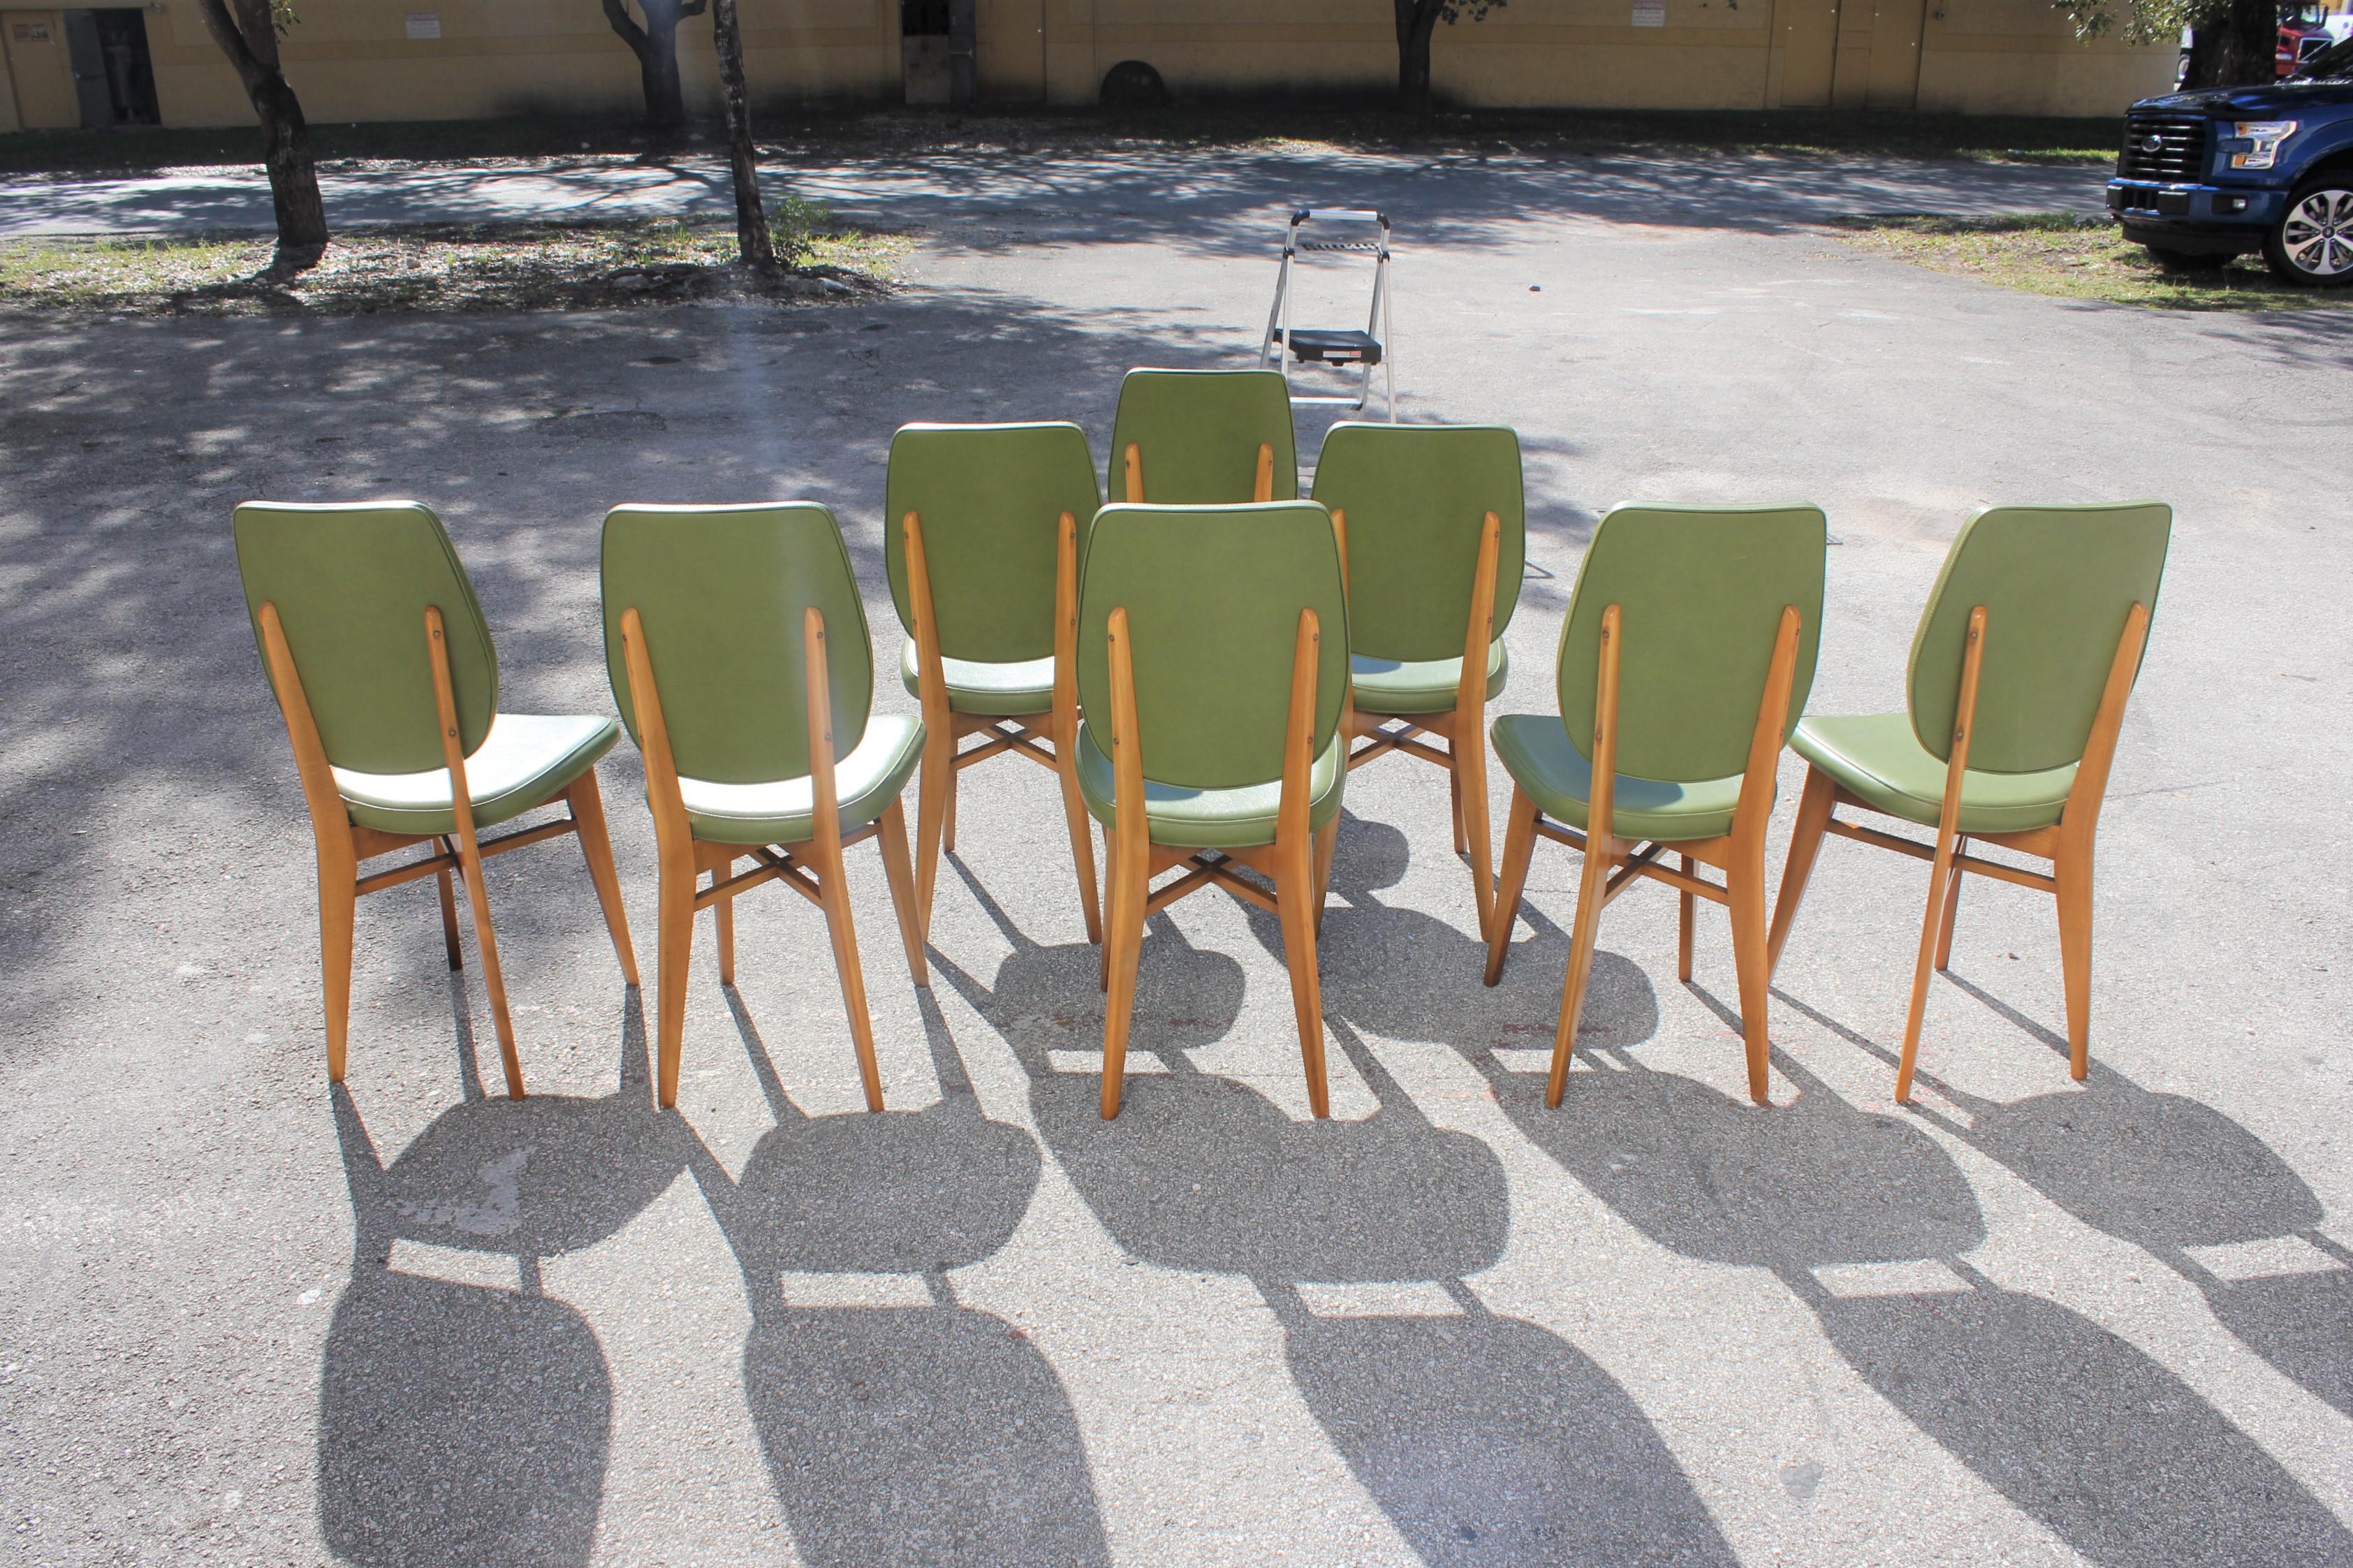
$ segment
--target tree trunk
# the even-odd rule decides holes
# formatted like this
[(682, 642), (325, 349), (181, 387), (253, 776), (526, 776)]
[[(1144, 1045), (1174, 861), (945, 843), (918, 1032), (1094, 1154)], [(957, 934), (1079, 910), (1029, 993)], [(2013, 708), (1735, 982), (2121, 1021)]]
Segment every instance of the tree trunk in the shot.
[(730, 148), (730, 164), (735, 198), (740, 258), (744, 265), (761, 272), (775, 272), (778, 267), (758, 184), (755, 152), (749, 121), (748, 100), (735, 0), (711, 0)]
[[(676, 12), (660, 6), (658, 2), (649, 9), (646, 47), (639, 54), (646, 127), (653, 131), (673, 131), (684, 124), (685, 111), (679, 71)], [(668, 12), (657, 20), (657, 13)]]
[(673, 132), (685, 125), (686, 116), (679, 68), (677, 29), (682, 19), (702, 14), (709, 0), (638, 0), (646, 20), (642, 27), (629, 15), (622, 0), (603, 0), (603, 10), (615, 33), (629, 47), (639, 63), (647, 129), (656, 132)]
[(199, 0), (199, 8), (209, 31), (238, 75), (262, 129), (265, 168), (270, 184), (278, 241), (270, 272), (288, 277), (317, 264), (328, 245), (329, 234), (305, 119), (297, 97), (282, 72), (268, 0), (236, 0), (237, 15), (232, 18), (227, 0)]
[(2185, 90), (2269, 84), (2276, 79), (2275, 54), (2278, 15), (2277, 0), (2233, 0), (2226, 8), (2194, 27), (2189, 62), (2182, 85)]
[(1399, 107), (1421, 129), (1430, 126), (1434, 112), (1431, 93), (1431, 42), (1441, 7), (1440, 0), (1394, 0), (1399, 58)]

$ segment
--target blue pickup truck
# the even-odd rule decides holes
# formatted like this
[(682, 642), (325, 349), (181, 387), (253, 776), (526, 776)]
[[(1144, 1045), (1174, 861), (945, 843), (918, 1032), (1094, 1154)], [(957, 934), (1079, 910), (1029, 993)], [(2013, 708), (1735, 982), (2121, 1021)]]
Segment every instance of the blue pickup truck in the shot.
[(2145, 245), (2160, 262), (2175, 269), (2221, 266), (2232, 256), (2261, 250), (2274, 273), (2293, 283), (2324, 288), (2353, 285), (2353, 40), (2345, 40), (2311, 57), (2293, 78), (2271, 85), (2170, 94), (2132, 104), (2107, 201), (2127, 238)]

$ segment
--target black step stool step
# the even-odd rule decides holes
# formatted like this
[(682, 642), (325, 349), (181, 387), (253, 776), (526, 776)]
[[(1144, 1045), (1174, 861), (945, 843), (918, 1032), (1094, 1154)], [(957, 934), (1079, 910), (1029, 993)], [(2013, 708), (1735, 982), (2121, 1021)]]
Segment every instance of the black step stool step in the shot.
[[(1382, 343), (1364, 331), (1300, 330), (1292, 331), (1288, 342), (1298, 361), (1370, 365), (1381, 363), (1383, 353)], [(1282, 330), (1274, 332), (1274, 342), (1286, 342)]]

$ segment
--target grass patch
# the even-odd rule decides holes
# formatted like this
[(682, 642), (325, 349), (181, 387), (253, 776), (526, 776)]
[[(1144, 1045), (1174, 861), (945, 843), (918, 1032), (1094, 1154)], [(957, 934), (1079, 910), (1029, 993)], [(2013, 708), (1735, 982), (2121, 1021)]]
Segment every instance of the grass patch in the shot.
[[(2121, 122), (2114, 116), (2091, 119), (1830, 111), (1510, 110), (1441, 113), (1427, 133), (1377, 103), (1337, 101), (1285, 105), (1216, 101), (1141, 113), (1027, 109), (951, 113), (898, 110), (817, 113), (799, 106), (755, 117), (768, 155), (823, 157), (958, 151), (1014, 152), (1083, 151), (1124, 144), (1244, 147), (1286, 144), (1428, 153), (1631, 153), (1915, 157), (2099, 165), (2113, 161)], [(624, 115), (596, 119), (537, 117), (465, 121), (312, 123), (313, 152), (323, 163), (354, 165), (718, 152), (723, 144), (707, 125), (657, 144)], [(124, 174), (174, 167), (256, 165), (259, 134), (248, 128), (127, 128), (0, 135), (0, 174)]]
[(1851, 245), (1930, 268), (2029, 292), (2159, 309), (2209, 310), (2267, 310), (2353, 307), (2353, 290), (2303, 289), (2276, 280), (2257, 257), (2240, 257), (2213, 270), (2173, 272), (2162, 268), (2143, 246), (2126, 240), (2112, 219), (2063, 214), (2022, 214), (1984, 217), (1876, 216), (1835, 221), (1831, 231)]
[(433, 226), (337, 232), (322, 264), (288, 280), (268, 277), (274, 242), (255, 236), (0, 241), (0, 308), (74, 313), (242, 315), (285, 311), (344, 314), (596, 309), (717, 299), (797, 301), (871, 294), (885, 288), (911, 242), (902, 237), (827, 224), (803, 233), (804, 264), (780, 279), (760, 280), (737, 267), (733, 223), (643, 220), (590, 225), (518, 224)]

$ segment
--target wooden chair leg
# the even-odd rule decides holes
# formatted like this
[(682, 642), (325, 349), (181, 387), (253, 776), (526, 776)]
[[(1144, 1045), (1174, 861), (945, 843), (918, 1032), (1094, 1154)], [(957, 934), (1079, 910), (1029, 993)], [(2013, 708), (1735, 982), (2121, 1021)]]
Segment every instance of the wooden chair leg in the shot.
[[(1467, 839), (1472, 876), (1476, 916), (1481, 938), (1486, 938), (1493, 912), (1494, 892), (1491, 860), (1492, 849), (1483, 739), (1472, 726), (1457, 725), (1458, 736), (1451, 744), (1452, 768), (1461, 804), (1460, 829)], [(1465, 727), (1472, 730), (1467, 740), (1460, 733)]]
[[(1770, 981), (1762, 848), (1759, 845), (1753, 866), (1736, 863), (1727, 869), (1725, 879), (1750, 1096), (1758, 1106), (1769, 1103), (1769, 1052), (1768, 1013)], [(1684, 953), (1686, 971), (1689, 965), (1691, 895), (1685, 894)], [(1690, 870), (1690, 858), (1685, 856), (1683, 869)]]
[(2080, 848), (2063, 845), (2053, 864), (2067, 1015), (2071, 1077), (2081, 1082), (2088, 1077), (2088, 1047), (2091, 1007), (2093, 854), (2087, 843)]
[(526, 1096), (502, 974), (492, 930), (478, 846), (470, 832), (457, 835), (461, 878), (465, 885), (475, 926), (486, 990), (489, 995), (510, 1099), (520, 1100)]
[(1115, 834), (1107, 831), (1104, 836), (1104, 901), (1105, 937), (1099, 950), (1099, 989), (1107, 994), (1110, 988), (1113, 951), (1111, 933), (1114, 912), (1121, 907), (1121, 858)]
[[(345, 1076), (357, 892), (352, 868), (329, 866), (322, 856), (319, 886), (323, 1000), (327, 1042), (328, 1074), (331, 1083), (342, 1083)], [(447, 873), (442, 879), (447, 897)]]
[(675, 1108), (680, 1071), (684, 1016), (693, 935), (697, 876), (690, 855), (666, 858), (659, 870), (658, 901), (656, 1105), (660, 1110)]
[[(1957, 920), (1957, 905), (1965, 875), (1957, 867), (1949, 882), (1942, 914), (1941, 924), (1934, 966), (1939, 973), (1948, 971), (1953, 937)], [(1969, 841), (1965, 834), (1957, 839), (1956, 847), (1957, 855), (1966, 853)]]
[[(1693, 978), (1696, 895), (1686, 890), (1680, 893), (1678, 921), (1678, 981), (1688, 984)], [(1679, 868), (1687, 876), (1694, 874), (1694, 862), (1690, 855), (1679, 855)]]
[(1829, 774), (1810, 765), (1775, 905), (1767, 944), (1767, 978), (1778, 964), (1831, 819), (1836, 800), (1836, 784)]
[(458, 859), (476, 927), (485, 981), (511, 1099), (521, 1100), (525, 1093), (489, 908), (482, 862), (473, 820), (470, 790), (464, 763), (455, 696), (448, 659), (445, 628), (439, 607), (428, 605), (422, 612), (427, 648), (451, 798), (452, 831)]
[[(716, 899), (712, 906), (715, 921), (716, 946), (720, 978), (723, 984), (733, 984), (735, 981), (735, 950), (732, 897)], [(733, 877), (733, 857), (720, 857), (710, 868), (712, 888), (716, 888)]]
[(1546, 1091), (1546, 1106), (1557, 1109), (1562, 1100), (1598, 937), (1598, 925), (1604, 900), (1604, 885), (1611, 858), (1609, 840), (1605, 834), (1588, 832), (1569, 957)]
[(959, 770), (952, 766), (946, 772), (944, 805), (944, 848), (953, 854), (956, 847), (956, 831)]
[(448, 964), (452, 972), (462, 971), (462, 959), (453, 885), (449, 872), (446, 868), (437, 873), (436, 877)]
[(1450, 800), (1454, 836), (1454, 850), (1458, 857), (1465, 854), (1468, 848), (1464, 817), (1464, 794), (1462, 778), (1458, 769), (1450, 766)]
[(1314, 858), (1313, 839), (1277, 847), (1277, 902), (1293, 994), (1311, 1111), (1318, 1120), (1329, 1117), (1328, 1084), (1316, 949)]
[(1103, 939), (1092, 836), (1092, 826), (1078, 787), (1073, 765), (1058, 768), (1088, 942), (1100, 944)]
[(589, 769), (566, 790), (566, 800), (627, 985), (639, 986), (640, 981), (595, 769)]
[(1496, 901), (1491, 912), (1484, 984), (1491, 987), (1499, 983), (1531, 863), (1539, 811), (1531, 798), (1515, 784), (1508, 816)]
[(880, 817), (879, 842), (897, 919), (914, 985), (927, 988), (929, 984), (921, 915), (907, 841), (903, 808), (895, 798)]
[(1940, 832), (1936, 849), (1899, 1064), (1895, 1095), (1897, 1103), (1908, 1102), (1934, 964), (1934, 959), (1950, 879), (1960, 874), (1953, 863), (1956, 853), (1956, 837)]
[(819, 859), (828, 861), (818, 868), (824, 910), (869, 1111), (884, 1110), (882, 1089), (843, 863), (838, 847), (830, 857), (824, 856), (823, 846), (813, 846)]
[(1315, 902), (1314, 927), (1319, 938), (1328, 896), (1332, 868), (1335, 854), (1339, 815), (1337, 811), (1314, 836), (1314, 881)]
[(1963, 834), (1957, 824), (1961, 813), (1988, 619), (1986, 606), (1973, 607), (1967, 627), (1945, 783), (1932, 861), (1932, 870), (1895, 1088), (1895, 1101), (1901, 1105), (1909, 1100), (1926, 1006), (1952, 881), (1961, 874), (1956, 862)]
[(955, 741), (946, 725), (927, 726), (923, 756), (919, 777), (914, 874), (920, 899), (921, 927), (927, 942), (935, 898), (938, 864), (953, 783)]
[(1115, 834), (1110, 851), (1112, 861), (1104, 951), (1106, 1005), (1101, 1114), (1106, 1120), (1115, 1118), (1120, 1110), (1126, 1049), (1137, 979), (1146, 899), (1147, 864), (1144, 853), (1123, 854)]

